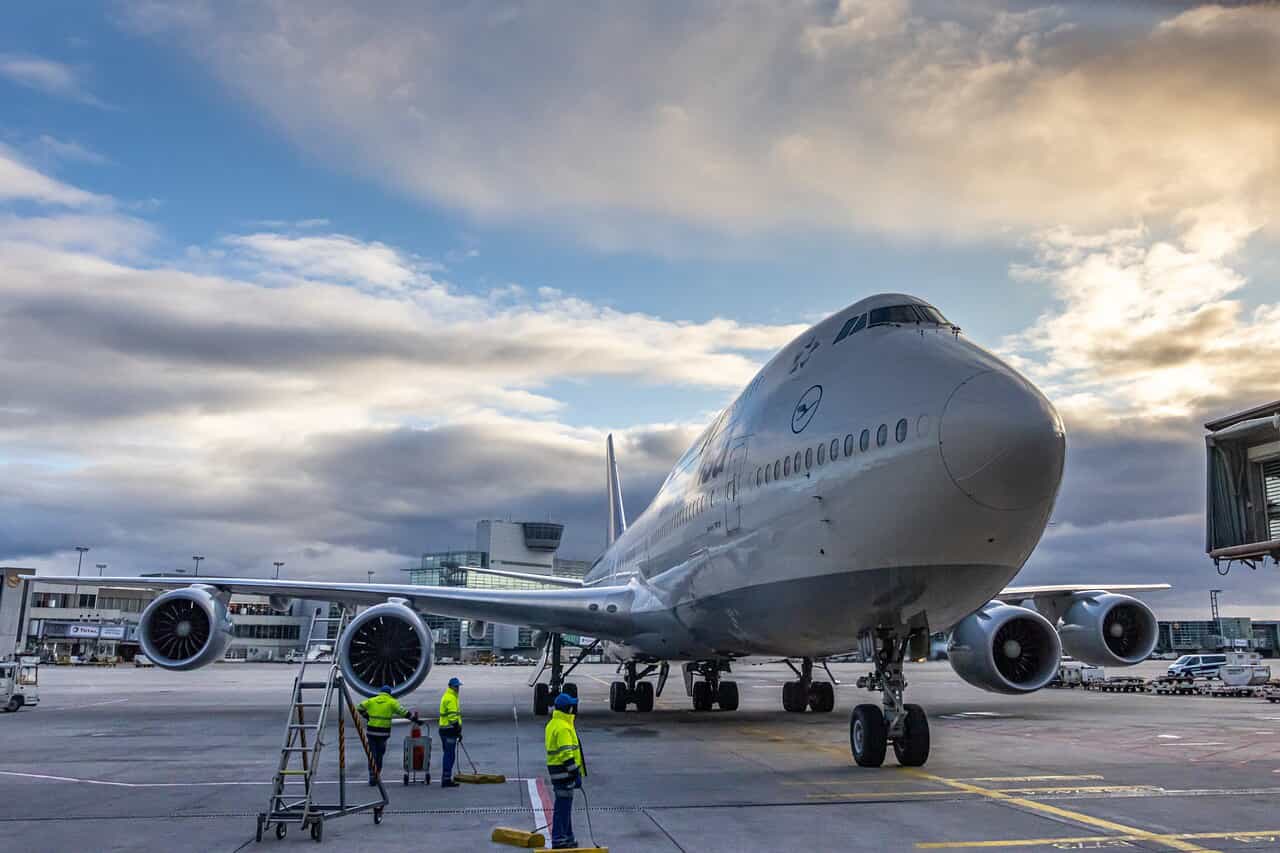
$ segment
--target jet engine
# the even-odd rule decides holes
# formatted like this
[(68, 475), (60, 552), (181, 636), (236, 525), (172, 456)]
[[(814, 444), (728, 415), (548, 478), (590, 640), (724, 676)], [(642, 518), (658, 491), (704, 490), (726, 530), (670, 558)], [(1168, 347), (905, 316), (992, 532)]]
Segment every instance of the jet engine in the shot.
[(470, 639), (476, 641), (480, 641), (484, 639), (487, 628), (487, 623), (480, 620), (468, 620), (467, 633)]
[(167, 592), (154, 599), (143, 612), (140, 618), (138, 634), (142, 652), (160, 668), (172, 670), (188, 670), (202, 667), (221, 658), (232, 638), (234, 629), (223, 600), (208, 589), (199, 585)]
[(1068, 654), (1079, 660), (1098, 666), (1120, 666), (1136, 664), (1149, 657), (1158, 639), (1157, 618), (1146, 604), (1130, 596), (1100, 591), (1078, 594), (1063, 614), (1060, 632), (1062, 645)]
[(1030, 693), (1043, 687), (1055, 676), (1061, 654), (1061, 641), (1052, 624), (1040, 614), (1027, 608), (992, 601), (960, 622), (953, 630), (948, 652), (951, 665), (957, 674), (968, 683), (987, 691), (1008, 694)]
[(351, 621), (338, 643), (337, 655), (346, 680), (357, 691), (368, 696), (375, 695), (383, 685), (391, 685), (393, 695), (400, 696), (412, 692), (426, 677), (433, 662), (433, 642), (431, 633), (419, 615), (402, 600), (394, 599), (365, 610)]

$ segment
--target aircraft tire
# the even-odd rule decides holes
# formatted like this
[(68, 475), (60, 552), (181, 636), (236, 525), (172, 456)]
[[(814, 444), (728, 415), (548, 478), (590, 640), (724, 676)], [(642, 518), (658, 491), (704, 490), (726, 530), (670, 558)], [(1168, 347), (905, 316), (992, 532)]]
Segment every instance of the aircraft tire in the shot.
[(922, 706), (915, 704), (905, 704), (905, 708), (907, 715), (904, 724), (904, 733), (902, 738), (895, 739), (893, 746), (894, 752), (899, 764), (905, 767), (922, 767), (928, 759), (930, 748), (930, 731), (927, 716)]
[(547, 715), (551, 700), (549, 684), (539, 683), (534, 686), (534, 700), (533, 707), (535, 716), (543, 716)]
[(609, 703), (610, 710), (614, 712), (625, 712), (627, 708), (628, 700), (626, 684), (621, 681), (615, 681), (610, 684)]
[(705, 681), (698, 681), (693, 684), (692, 691), (692, 697), (693, 709), (696, 711), (708, 711), (712, 709), (713, 701), (710, 685)]
[(717, 702), (722, 711), (736, 711), (739, 706), (739, 695), (738, 686), (735, 681), (721, 681), (719, 687), (716, 697)]
[(805, 710), (807, 703), (807, 699), (799, 681), (784, 682), (782, 694), (783, 707), (786, 712), (799, 713)]
[(811, 688), (809, 699), (809, 706), (812, 711), (819, 713), (828, 713), (833, 711), (835, 706), (835, 697), (833, 683), (826, 681), (815, 681)]
[(645, 681), (640, 681), (637, 686), (633, 699), (636, 705), (637, 711), (643, 713), (652, 712), (655, 700), (655, 691), (654, 686), (651, 682)]
[(869, 704), (861, 704), (854, 709), (850, 721), (850, 745), (855, 762), (862, 767), (880, 767), (884, 762), (887, 744), (887, 725), (882, 711), (879, 707)]

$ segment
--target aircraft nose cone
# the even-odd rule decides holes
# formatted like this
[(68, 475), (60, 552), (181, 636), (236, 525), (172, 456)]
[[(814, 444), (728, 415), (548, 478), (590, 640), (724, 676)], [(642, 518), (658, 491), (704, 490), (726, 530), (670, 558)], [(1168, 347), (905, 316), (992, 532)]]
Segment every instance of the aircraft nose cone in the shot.
[(1054, 497), (1059, 487), (1065, 454), (1065, 434), (1056, 410), (1043, 395), (1019, 377), (999, 371), (985, 371), (960, 384), (950, 398), (941, 417), (939, 441), (943, 462), (954, 483), (975, 502), (996, 510), (1023, 510)]

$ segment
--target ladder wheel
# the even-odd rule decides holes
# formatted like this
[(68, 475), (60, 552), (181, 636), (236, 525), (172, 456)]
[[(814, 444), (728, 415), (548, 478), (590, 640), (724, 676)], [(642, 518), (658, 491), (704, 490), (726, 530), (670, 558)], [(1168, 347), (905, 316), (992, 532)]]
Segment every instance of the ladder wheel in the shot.
[(255, 836), (255, 842), (260, 843), (262, 840), (265, 815), (260, 813), (257, 817)]
[(373, 811), (373, 819), (375, 824), (381, 824), (383, 816), (383, 812), (382, 808), (375, 808)]
[(284, 839), (287, 834), (287, 826), (283, 823), (276, 823), (275, 834), (278, 839)]
[(409, 774), (405, 773), (403, 776), (403, 785), (408, 787), (409, 783)]
[(323, 820), (317, 820), (311, 824), (310, 834), (312, 840), (318, 843), (321, 842), (323, 833)]

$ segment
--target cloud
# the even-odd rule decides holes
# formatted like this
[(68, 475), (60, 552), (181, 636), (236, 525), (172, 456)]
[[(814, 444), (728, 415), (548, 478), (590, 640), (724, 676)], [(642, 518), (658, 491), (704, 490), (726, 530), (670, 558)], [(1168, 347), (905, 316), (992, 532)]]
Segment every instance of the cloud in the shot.
[[(150, 254), (159, 237), (151, 225), (122, 213), (112, 199), (86, 211), (60, 209), (60, 194), (46, 193), (41, 212), (0, 212), (0, 388), (0, 555), (45, 567), (56, 565), (72, 539), (89, 543), (117, 571), (174, 567), (194, 548), (211, 557), (205, 568), (242, 574), (271, 556), (286, 559), (296, 575), (359, 576), (367, 566), (383, 571), (427, 547), (468, 545), (475, 519), (486, 516), (553, 516), (571, 524), (566, 553), (593, 556), (604, 526), (600, 479), (605, 431), (558, 422), (563, 404), (546, 390), (557, 382), (607, 377), (620, 388), (652, 384), (703, 389), (713, 405), (747, 380), (763, 356), (798, 333), (797, 326), (757, 326), (720, 319), (688, 324), (609, 308), (551, 289), (465, 292), (433, 276), (434, 264), (382, 243), (340, 234), (306, 235), (260, 231), (223, 238), (185, 254), (180, 264)], [(638, 424), (616, 430), (633, 507), (641, 509), (699, 424)]]
[(31, 55), (9, 54), (0, 54), (0, 76), (20, 85), (58, 97), (103, 108), (109, 106), (86, 89), (78, 71), (67, 64)]
[(105, 204), (106, 200), (102, 197), (71, 186), (47, 176), (25, 164), (12, 149), (0, 143), (0, 202), (22, 200), (33, 201), (48, 205), (71, 207), (85, 207)]
[(183, 7), (181, 15), (154, 3), (136, 14), (140, 26), (160, 38), (177, 38), (237, 94), (256, 106), (303, 149), (415, 196), (481, 216), (556, 223), (597, 247), (657, 246), (782, 229), (854, 230), (986, 239), (1059, 225), (1088, 233), (1234, 198), (1270, 222), (1280, 201), (1280, 155), (1273, 132), (1280, 120), (1280, 15), (1262, 6), (1171, 11), (1157, 4), (1121, 25), (1085, 5), (1012, 12), (980, 3), (816, 2), (786, 4), (704, 4), (673, 15), (650, 6), (530, 8), (516, 5), (488, 13), (454, 4), (397, 3), (372, 16), (357, 4), (247, 4)]
[(63, 140), (43, 133), (38, 140), (39, 147), (47, 154), (60, 160), (80, 162), (95, 165), (107, 165), (111, 163), (109, 159), (100, 153), (73, 140)]

